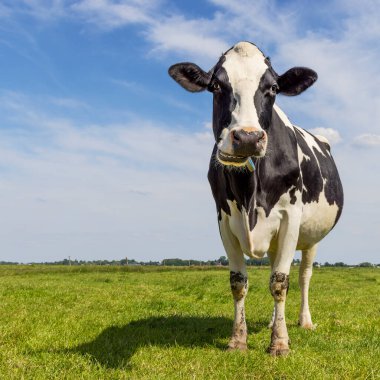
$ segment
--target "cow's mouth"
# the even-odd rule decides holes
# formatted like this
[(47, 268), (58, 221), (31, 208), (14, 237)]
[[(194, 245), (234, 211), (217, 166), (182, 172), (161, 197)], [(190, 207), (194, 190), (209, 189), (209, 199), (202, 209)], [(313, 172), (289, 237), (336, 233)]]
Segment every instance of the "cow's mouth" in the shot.
[(218, 160), (222, 163), (228, 165), (234, 164), (237, 165), (241, 165), (245, 164), (248, 158), (249, 157), (245, 157), (236, 155), (232, 155), (225, 153), (220, 150), (218, 150), (217, 155)]

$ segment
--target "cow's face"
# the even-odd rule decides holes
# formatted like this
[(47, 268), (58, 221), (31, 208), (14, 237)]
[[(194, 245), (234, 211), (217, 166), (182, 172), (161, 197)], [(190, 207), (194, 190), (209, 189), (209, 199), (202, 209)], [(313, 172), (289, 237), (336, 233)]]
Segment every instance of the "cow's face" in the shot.
[(256, 46), (248, 42), (240, 42), (224, 54), (213, 68), (207, 73), (193, 63), (180, 63), (170, 67), (169, 73), (182, 87), (192, 92), (198, 92), (207, 89), (214, 94), (213, 117), (213, 129), (218, 149), (216, 158), (224, 165), (244, 166), (250, 156), (261, 157), (265, 155), (268, 139), (267, 132), (271, 124), (273, 104), (277, 93), (282, 93), (286, 95), (297, 95), (313, 84), (317, 78), (317, 74), (313, 70), (299, 67), (288, 70), (285, 74), (279, 76), (272, 68), (270, 62)]

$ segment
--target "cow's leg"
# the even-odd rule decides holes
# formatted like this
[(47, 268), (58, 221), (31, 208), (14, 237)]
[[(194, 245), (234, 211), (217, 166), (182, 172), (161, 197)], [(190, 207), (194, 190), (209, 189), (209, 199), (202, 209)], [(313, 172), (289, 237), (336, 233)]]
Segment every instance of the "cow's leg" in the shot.
[(313, 261), (316, 254), (317, 246), (318, 245), (314, 245), (313, 247), (307, 250), (302, 250), (302, 258), (299, 273), (299, 284), (301, 291), (301, 308), (299, 316), (299, 325), (306, 329), (314, 329), (309, 308), (308, 297), (309, 285), (312, 274)]
[(245, 314), (245, 298), (248, 291), (248, 280), (247, 275), (245, 269), (242, 265), (238, 271), (230, 271), (230, 281), (231, 289), (234, 301), (234, 319), (232, 335), (228, 345), (228, 348), (231, 350), (239, 349), (240, 350), (247, 350), (247, 328)]
[(286, 355), (289, 351), (289, 340), (285, 318), (285, 303), (289, 285), (289, 276), (290, 268), (294, 255), (298, 238), (300, 215), (297, 219), (294, 215), (290, 219), (290, 215), (286, 215), (284, 223), (280, 228), (278, 239), (278, 245), (270, 279), (270, 290), (274, 299), (275, 307), (275, 316), (272, 328), (271, 343), (268, 350), (272, 356)]
[(247, 329), (245, 315), (245, 298), (248, 291), (248, 280), (243, 252), (241, 250), (240, 245), (236, 237), (231, 232), (228, 224), (226, 221), (222, 220), (220, 224), (220, 230), (223, 243), (229, 260), (230, 276), (230, 283), (232, 294), (234, 301), (234, 319), (232, 335), (228, 345), (228, 350), (247, 350)]
[[(271, 271), (273, 271), (274, 260), (275, 256), (273, 253), (269, 252), (267, 253), (270, 261)], [(273, 309), (271, 319), (268, 325), (268, 328), (272, 328), (274, 323), (275, 317), (275, 306), (273, 306)]]

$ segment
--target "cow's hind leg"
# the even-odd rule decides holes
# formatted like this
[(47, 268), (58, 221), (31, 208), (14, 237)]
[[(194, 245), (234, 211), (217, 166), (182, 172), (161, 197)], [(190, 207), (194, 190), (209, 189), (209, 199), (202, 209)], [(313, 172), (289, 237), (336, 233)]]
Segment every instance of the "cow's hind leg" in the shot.
[(301, 291), (301, 307), (299, 317), (299, 325), (306, 329), (313, 329), (315, 325), (313, 325), (309, 308), (308, 297), (309, 288), (310, 280), (312, 275), (313, 261), (316, 254), (317, 245), (314, 245), (313, 247), (307, 250), (302, 250), (302, 258), (299, 273), (299, 284)]
[[(275, 256), (273, 253), (269, 252), (267, 254), (269, 258), (270, 261), (271, 271), (273, 271), (274, 260)], [(268, 325), (268, 328), (272, 328), (275, 320), (275, 305), (273, 308), (272, 315), (270, 321)]]

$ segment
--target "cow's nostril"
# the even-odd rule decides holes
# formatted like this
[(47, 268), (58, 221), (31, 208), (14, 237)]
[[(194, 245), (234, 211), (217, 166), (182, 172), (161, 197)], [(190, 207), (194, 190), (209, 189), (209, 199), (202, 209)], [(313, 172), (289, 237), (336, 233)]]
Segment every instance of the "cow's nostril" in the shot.
[(240, 137), (239, 131), (235, 130), (233, 130), (232, 135), (233, 141), (239, 142), (241, 139), (241, 135)]
[(264, 131), (258, 131), (257, 134), (258, 141), (262, 140), (265, 136)]

